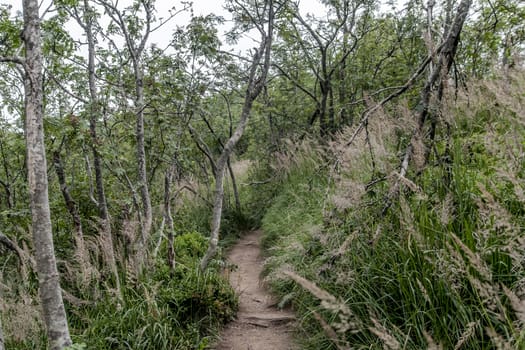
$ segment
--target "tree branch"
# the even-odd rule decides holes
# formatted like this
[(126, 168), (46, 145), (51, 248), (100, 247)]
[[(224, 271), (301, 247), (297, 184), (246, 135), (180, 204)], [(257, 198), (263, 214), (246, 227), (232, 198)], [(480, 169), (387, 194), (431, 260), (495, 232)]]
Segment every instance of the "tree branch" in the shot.
[(21, 65), (25, 67), (26, 63), (25, 59), (19, 56), (0, 56), (0, 62), (11, 63), (13, 63)]
[[(358, 135), (363, 129), (370, 116), (376, 111), (387, 103), (391, 100), (401, 95), (414, 85), (418, 77), (424, 72), (426, 67), (432, 60), (433, 55), (429, 55), (421, 64), (416, 71), (404, 85), (399, 88), (399, 89), (382, 100), (374, 106), (365, 110), (361, 118), (361, 121), (357, 129), (355, 130), (350, 139), (345, 146), (350, 146)], [(440, 48), (443, 46), (441, 44)]]
[(69, 90), (60, 82), (58, 80), (46, 67), (45, 71), (50, 78), (55, 82), (60, 89), (68, 95), (83, 103), (87, 105), (89, 104), (89, 101), (80, 96), (75, 94)]
[(21, 250), (14, 242), (1, 232), (0, 233), (0, 243), (10, 250), (14, 252), (21, 261), (22, 261), (22, 257)]

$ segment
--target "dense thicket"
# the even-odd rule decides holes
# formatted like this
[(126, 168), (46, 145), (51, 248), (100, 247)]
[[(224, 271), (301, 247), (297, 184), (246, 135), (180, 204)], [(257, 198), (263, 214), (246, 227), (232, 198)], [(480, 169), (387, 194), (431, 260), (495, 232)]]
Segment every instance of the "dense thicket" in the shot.
[[(368, 136), (362, 135), (349, 148), (346, 144), (353, 134), (351, 129), (342, 133), (328, 146), (321, 148), (310, 140), (292, 144), (271, 163), (278, 187), (266, 185), (252, 194), (262, 202), (261, 195), (271, 196), (272, 206), (263, 209), (262, 227), (265, 231), (269, 257), (266, 264), (268, 279), (281, 296), (283, 305), (291, 302), (302, 316), (301, 328), (308, 336), (302, 344), (306, 349), (357, 348), (364, 347), (398, 349), (442, 348), (447, 349), (515, 349), (523, 347), (523, 291), (524, 271), (523, 221), (524, 199), (523, 192), (524, 84), (524, 71), (516, 71), (512, 81), (470, 81), (470, 93), (447, 93), (444, 111), (446, 127), (438, 136), (427, 164), (423, 162), (425, 154), (422, 148), (417, 151), (421, 161), (410, 168), (407, 179), (398, 173), (403, 149), (398, 136), (410, 139), (411, 114), (407, 112), (406, 101), (389, 111), (381, 111), (370, 120)], [(400, 192), (385, 214), (385, 204), (400, 181)]]
[[(25, 143), (33, 125), (26, 123), (30, 88), (41, 90), (51, 225), (61, 286), (55, 292), (63, 296), (74, 348), (113, 349), (206, 349), (217, 326), (234, 317), (236, 297), (219, 272), (224, 268), (221, 251), (240, 230), (261, 224), (266, 233), (268, 278), (282, 297), (281, 305), (292, 303), (301, 317), (300, 330), (308, 335), (303, 347), (315, 349), (378, 348), (514, 349), (523, 346), (524, 166), (524, 83), (525, 7), (518, 0), (408, 1), (397, 4), (372, 0), (322, 0), (317, 14), (305, 14), (294, 1), (225, 0), (229, 20), (215, 15), (195, 16), (186, 2), (166, 13), (157, 14), (154, 1), (138, 0), (123, 5), (110, 0), (59, 0), (39, 10), (43, 60), (42, 89), (30, 77), (32, 41), (20, 34), (29, 21), (8, 6), (0, 5), (0, 241), (2, 272), (0, 348), (45, 348), (51, 340), (44, 330), (50, 324), (39, 316), (45, 300), (38, 297), (38, 248), (33, 216), (39, 208), (31, 195), (33, 147)], [(256, 39), (256, 48), (235, 53), (225, 48), (246, 35)], [(191, 18), (169, 33), (165, 24), (179, 21), (183, 12)], [(166, 48), (154, 43), (156, 35), (172, 37)], [(207, 252), (209, 233), (221, 243)], [(233, 23), (225, 36), (218, 35), (225, 22)]]

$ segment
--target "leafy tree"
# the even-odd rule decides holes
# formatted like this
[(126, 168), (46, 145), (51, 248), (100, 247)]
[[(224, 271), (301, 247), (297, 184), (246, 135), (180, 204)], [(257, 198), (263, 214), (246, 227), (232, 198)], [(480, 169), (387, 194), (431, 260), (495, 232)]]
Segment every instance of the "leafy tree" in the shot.
[[(235, 130), (224, 146), (216, 165), (214, 204), (212, 216), (211, 233), (210, 241), (208, 249), (201, 261), (201, 269), (206, 269), (211, 259), (215, 256), (218, 246), (219, 234), (222, 211), (224, 191), (224, 175), (228, 160), (235, 146), (242, 136), (248, 121), (254, 101), (259, 95), (264, 87), (270, 66), (270, 58), (275, 16), (273, 0), (269, 0), (264, 2), (261, 8), (257, 8), (257, 13), (262, 13), (261, 19), (257, 20), (252, 17), (253, 23), (257, 28), (261, 36), (260, 46), (255, 52), (249, 69), (249, 73), (246, 91), (240, 119)], [(242, 14), (249, 16), (251, 15), (242, 4), (238, 3)], [(264, 29), (264, 22), (261, 21), (267, 21), (268, 25), (267, 29)], [(263, 66), (258, 73), (260, 63)]]
[(24, 18), (24, 28), (25, 58), (13, 57), (2, 57), (0, 61), (10, 61), (22, 65), (24, 70), (25, 110), (26, 119), (25, 128), (27, 152), (27, 167), (32, 220), (32, 227), (35, 250), (36, 265), (38, 273), (40, 298), (42, 303), (44, 319), (47, 330), (49, 345), (52, 350), (60, 350), (72, 344), (69, 332), (56, 263), (52, 233), (51, 218), (49, 205), (46, 154), (44, 144), (43, 121), (43, 104), (44, 92), (42, 84), (42, 78), (43, 64), (38, 1), (26, 0), (23, 2)]
[(483, 77), (492, 72), (495, 64), (507, 69), (514, 66), (520, 61), (520, 57), (523, 53), (523, 44), (525, 40), (525, 9), (522, 2), (513, 0), (499, 1), (481, 1), (476, 2), (480, 16), (466, 24), (462, 47), (460, 48), (458, 61), (464, 68), (466, 74), (478, 77)]
[[(295, 47), (301, 51), (300, 57), (294, 56), (296, 60), (304, 60), (309, 71), (313, 78), (310, 82), (310, 86), (305, 86), (295, 79), (293, 73), (288, 73), (284, 67), (276, 65), (277, 69), (312, 99), (315, 103), (315, 110), (308, 124), (313, 124), (318, 118), (321, 136), (334, 131), (336, 127), (335, 113), (334, 82), (338, 77), (343, 82), (341, 87), (344, 91), (347, 73), (347, 66), (350, 56), (356, 49), (361, 41), (372, 29), (370, 25), (375, 3), (374, 1), (345, 1), (326, 1), (328, 18), (324, 20), (312, 16), (305, 18), (301, 14), (298, 5), (289, 5), (285, 24), (281, 26), (280, 33), (286, 47)], [(346, 94), (340, 91), (340, 96), (343, 100), (340, 118), (343, 124), (348, 122)], [(290, 58), (287, 54), (284, 58)]]
[[(136, 120), (136, 144), (139, 190), (142, 203), (142, 225), (141, 236), (137, 241), (137, 255), (143, 255), (147, 252), (143, 251), (148, 242), (153, 221), (153, 217), (150, 193), (148, 183), (144, 137), (145, 132), (144, 121), (144, 110), (146, 106), (144, 94), (144, 53), (149, 36), (177, 14), (173, 12), (168, 18), (159, 23), (155, 23), (154, 10), (154, 2), (142, 0), (136, 2), (130, 7), (123, 11), (117, 7), (117, 2), (101, 0), (96, 2), (103, 6), (106, 12), (112, 20), (109, 30), (122, 36), (125, 42), (127, 53), (132, 63), (134, 83), (135, 87), (134, 105)], [(138, 17), (142, 10), (145, 18)]]

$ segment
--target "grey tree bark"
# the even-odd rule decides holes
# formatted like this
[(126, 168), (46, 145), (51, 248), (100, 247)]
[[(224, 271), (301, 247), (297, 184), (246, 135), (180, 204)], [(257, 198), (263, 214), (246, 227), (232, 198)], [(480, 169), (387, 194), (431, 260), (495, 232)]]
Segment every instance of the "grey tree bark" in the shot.
[[(231, 160), (232, 159), (228, 158), (227, 163), (228, 171), (232, 183), (232, 187), (235, 203), (237, 213), (241, 213), (241, 205), (239, 193), (237, 183), (233, 169), (231, 164)], [(208, 119), (201, 113), (201, 118), (206, 124), (208, 129), (216, 139), (217, 142), (222, 149), (224, 148), (224, 144), (221, 138), (216, 133)], [(224, 100), (225, 100), (228, 108), (229, 124), (229, 137), (231, 137), (233, 132), (232, 117), (231, 111), (230, 104), (226, 96), (222, 95)], [(212, 171), (216, 168), (215, 162), (212, 162)], [(202, 141), (204, 148), (209, 150), (208, 146)], [(209, 153), (211, 154), (211, 150)]]
[(88, 51), (88, 63), (87, 67), (89, 96), (85, 98), (72, 94), (68, 92), (71, 96), (82, 102), (87, 108), (89, 113), (89, 131), (91, 140), (90, 147), (93, 156), (93, 160), (95, 171), (95, 185), (97, 198), (94, 197), (94, 191), (91, 179), (92, 175), (91, 167), (88, 154), (85, 152), (84, 156), (86, 164), (86, 170), (90, 179), (90, 189), (89, 196), (92, 202), (96, 205), (99, 212), (100, 226), (99, 230), (102, 256), (105, 264), (113, 276), (116, 289), (119, 296), (121, 291), (120, 284), (120, 280), (117, 269), (110, 219), (105, 190), (102, 165), (103, 161), (100, 153), (99, 148), (101, 142), (98, 137), (97, 124), (101, 108), (97, 93), (95, 68), (96, 54), (94, 26), (94, 20), (96, 16), (95, 10), (90, 6), (88, 1), (84, 0), (82, 5), (74, 6), (70, 7), (66, 5), (62, 7), (77, 23), (82, 29), (86, 35)]
[(77, 204), (71, 195), (68, 186), (67, 186), (65, 173), (61, 156), (61, 146), (52, 152), (53, 156), (53, 163), (57, 176), (61, 192), (67, 208), (73, 222), (74, 230), (74, 239), (77, 252), (76, 257), (80, 266), (81, 273), (85, 275), (85, 267), (88, 262), (81, 219)]
[(88, 1), (84, 0), (85, 31), (88, 43), (88, 75), (90, 98), (90, 114), (89, 118), (91, 141), (91, 145), (94, 163), (97, 198), (99, 212), (102, 228), (101, 236), (105, 245), (103, 254), (106, 262), (114, 277), (116, 288), (120, 296), (121, 289), (120, 286), (120, 279), (117, 268), (109, 212), (105, 192), (102, 165), (102, 158), (99, 151), (99, 145), (100, 141), (97, 134), (97, 118), (99, 117), (100, 109), (99, 101), (96, 87), (95, 64), (95, 40), (93, 30), (93, 24), (94, 14), (89, 5)]
[(4, 350), (5, 349), (5, 345), (3, 329), (1, 321), (1, 318), (0, 320), (0, 350)]
[(137, 241), (137, 254), (141, 252), (146, 244), (150, 236), (153, 219), (151, 200), (148, 184), (144, 134), (144, 110), (145, 106), (144, 97), (144, 84), (143, 80), (144, 72), (142, 56), (151, 31), (151, 24), (153, 20), (153, 7), (152, 2), (143, 0), (139, 1), (144, 10), (145, 14), (144, 24), (145, 26), (144, 33), (137, 43), (130, 32), (125, 18), (123, 14), (116, 6), (113, 2), (106, 0), (100, 0), (99, 3), (103, 5), (109, 15), (122, 32), (124, 37), (126, 47), (130, 55), (133, 67), (135, 84), (135, 99), (134, 103), (136, 118), (136, 130), (135, 134), (136, 140), (137, 166), (137, 172), (139, 184), (139, 190), (142, 203), (142, 228), (141, 236)]
[(54, 251), (48, 194), (47, 165), (44, 143), (43, 120), (42, 52), (38, 0), (23, 0), (24, 30), (23, 34), (26, 52), (25, 67), (25, 103), (26, 125), (27, 164), (32, 220), (32, 230), (39, 284), (39, 292), (43, 310), (44, 321), (47, 331), (49, 346), (51, 350), (59, 350), (71, 345), (71, 341), (62, 296)]
[[(220, 156), (216, 163), (214, 203), (212, 215), (211, 232), (209, 244), (207, 251), (201, 261), (200, 266), (202, 270), (206, 269), (211, 259), (215, 256), (218, 247), (220, 226), (222, 214), (224, 190), (224, 177), (228, 161), (237, 143), (242, 136), (246, 127), (251, 111), (254, 102), (261, 92), (265, 84), (270, 65), (270, 58), (274, 24), (274, 7), (273, 0), (268, 0), (265, 2), (268, 12), (268, 24), (266, 32), (260, 29), (262, 37), (260, 45), (255, 54), (251, 64), (246, 92), (243, 106), (239, 122), (235, 130), (224, 146)], [(262, 60), (263, 63), (260, 74), (257, 78), (257, 73)]]
[(104, 261), (113, 275), (116, 288), (120, 296), (120, 279), (118, 274), (110, 219), (105, 190), (102, 165), (103, 161), (99, 149), (100, 141), (98, 135), (97, 126), (97, 122), (100, 112), (100, 105), (96, 85), (95, 65), (96, 59), (95, 34), (93, 30), (94, 25), (95, 13), (88, 0), (83, 0), (83, 17), (75, 11), (72, 15), (85, 32), (88, 46), (88, 65), (89, 109), (89, 125), (91, 140), (90, 146), (93, 156), (93, 161), (95, 172), (95, 179), (97, 198), (97, 204), (101, 226), (101, 238), (104, 243), (103, 252)]
[(167, 259), (168, 265), (172, 271), (175, 267), (174, 235), (174, 223), (172, 213), (171, 204), (172, 198), (171, 185), (176, 171), (175, 167), (176, 165), (174, 164), (166, 171), (164, 181), (165, 188), (164, 191), (164, 219), (167, 225), (168, 229), (168, 254)]

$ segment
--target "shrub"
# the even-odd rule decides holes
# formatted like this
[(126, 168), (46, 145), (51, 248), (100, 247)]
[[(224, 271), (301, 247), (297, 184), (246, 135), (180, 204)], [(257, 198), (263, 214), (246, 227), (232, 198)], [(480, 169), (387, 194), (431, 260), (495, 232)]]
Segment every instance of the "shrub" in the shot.
[(170, 275), (168, 269), (160, 269), (152, 276), (124, 289), (122, 302), (110, 297), (102, 300), (92, 307), (85, 307), (80, 313), (85, 316), (81, 318), (73, 317), (70, 321), (74, 334), (83, 329), (81, 333), (74, 338), (78, 341), (86, 343), (88, 349), (203, 349), (209, 344), (209, 335), (221, 324), (231, 319), (235, 314), (237, 303), (235, 295), (228, 283), (217, 272), (210, 270), (202, 273), (199, 269), (179, 265), (174, 274)]

